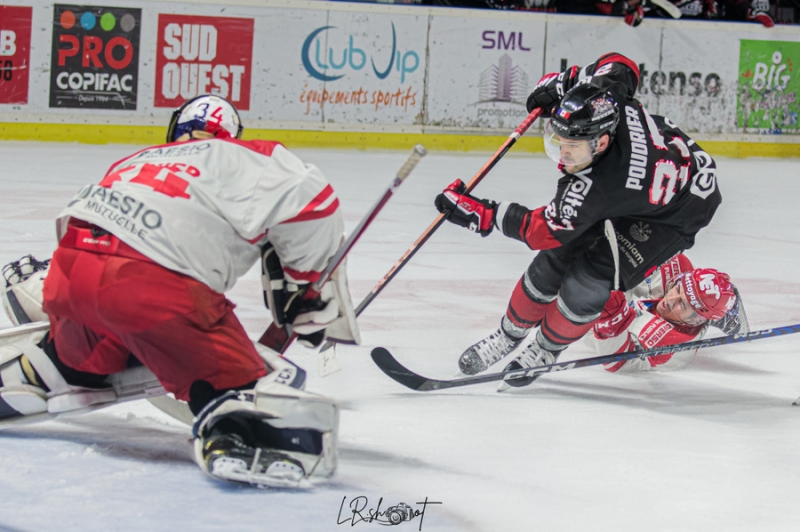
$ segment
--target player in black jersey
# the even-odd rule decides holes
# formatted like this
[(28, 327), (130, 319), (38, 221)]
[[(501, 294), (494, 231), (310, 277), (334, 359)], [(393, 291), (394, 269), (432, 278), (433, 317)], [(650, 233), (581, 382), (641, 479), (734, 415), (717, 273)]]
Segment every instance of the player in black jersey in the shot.
[[(497, 203), (465, 194), (465, 185), (458, 179), (436, 198), (436, 207), (452, 222), (486, 236), (495, 228), (539, 251), (516, 286), (499, 330), (467, 349), (459, 359), (460, 370), (469, 375), (480, 373), (515, 350), (534, 327), (541, 326), (536, 336), (505, 369), (509, 370), (553, 363), (561, 351), (588, 332), (600, 314), (613, 288), (628, 290), (677, 253), (692, 247), (696, 233), (708, 224), (721, 201), (714, 160), (667, 118), (650, 115), (635, 97), (639, 81), (638, 65), (625, 56), (610, 52), (582, 69), (577, 67), (543, 77), (527, 100), (528, 111), (541, 107), (547, 120), (544, 132), (545, 151), (562, 172), (553, 201), (534, 210), (512, 202)], [(517, 387), (529, 384), (534, 378), (521, 378), (506, 382)]]

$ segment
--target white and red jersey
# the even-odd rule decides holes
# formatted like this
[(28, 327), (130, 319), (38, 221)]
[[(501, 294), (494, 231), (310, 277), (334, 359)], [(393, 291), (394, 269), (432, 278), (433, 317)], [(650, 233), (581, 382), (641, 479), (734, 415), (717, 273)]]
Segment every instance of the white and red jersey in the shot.
[(344, 227), (337, 196), (318, 168), (302, 161), (277, 142), (213, 138), (155, 146), (140, 151), (114, 164), (99, 184), (84, 187), (59, 216), (57, 229), (59, 241), (65, 233), (68, 220), (72, 217), (97, 225), (163, 267), (193, 277), (220, 293), (229, 289), (260, 257), (259, 245), (269, 241), (274, 246), (289, 279), (300, 282), (315, 282), (342, 240)]
[[(647, 349), (666, 346), (701, 339), (705, 336), (707, 325), (693, 327), (679, 326), (671, 323), (658, 315), (656, 311), (656, 306), (673, 284), (675, 277), (682, 273), (693, 271), (693, 266), (685, 255), (679, 254), (657, 269), (641, 283), (625, 294), (636, 317), (624, 332), (613, 338), (599, 339), (590, 334), (586, 336), (588, 343), (594, 348), (598, 355), (618, 354), (639, 349)], [(638, 358), (604, 365), (606, 370), (612, 372), (628, 372), (654, 370), (670, 370), (682, 368), (694, 357), (696, 350), (677, 353), (669, 353), (648, 358), (643, 360)]]

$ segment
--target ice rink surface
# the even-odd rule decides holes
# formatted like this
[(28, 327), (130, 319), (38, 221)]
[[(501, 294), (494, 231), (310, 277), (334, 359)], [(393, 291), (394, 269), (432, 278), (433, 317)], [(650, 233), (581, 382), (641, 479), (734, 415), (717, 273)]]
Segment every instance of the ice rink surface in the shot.
[[(372, 346), (386, 346), (407, 366), (430, 377), (452, 378), (461, 351), (497, 327), (512, 289), (534, 254), (521, 243), (494, 233), (486, 239), (446, 223), (362, 315), (363, 346), (338, 348), (342, 371), (324, 379), (316, 374), (316, 353), (294, 345), (287, 355), (309, 371), (308, 390), (335, 397), (341, 403), (340, 468), (334, 479), (310, 492), (256, 490), (223, 484), (204, 477), (189, 456), (189, 430), (145, 402), (129, 403), (85, 415), (0, 432), (0, 531), (176, 531), (293, 531), (378, 530), (381, 524), (359, 521), (348, 505), (367, 499), (364, 510), (404, 503), (431, 502), (423, 518), (400, 524), (396, 530), (453, 531), (792, 531), (800, 529), (800, 407), (791, 406), (800, 393), (800, 335), (701, 350), (689, 368), (675, 372), (621, 376), (593, 367), (544, 376), (529, 388), (498, 394), (493, 383), (427, 394), (409, 391), (385, 377), (368, 358)], [(800, 323), (800, 181), (800, 160), (730, 159), (718, 159), (722, 207), (688, 254), (695, 264), (728, 271), (742, 292), (753, 329)], [(133, 146), (90, 146), (71, 144), (1, 143), (0, 148), (0, 265), (30, 253), (45, 259), (55, 249), (54, 217), (83, 184), (99, 181), (111, 163), (138, 149)], [(348, 266), (353, 298), (357, 304), (434, 219), (433, 197), (454, 178), (470, 179), (490, 155), (431, 154), (419, 165), (352, 252)], [(350, 230), (387, 186), (407, 153), (295, 150), (303, 159), (320, 167), (336, 189)], [(475, 191), (479, 196), (537, 207), (551, 201), (558, 173), (546, 157), (511, 151)], [(247, 330), (256, 339), (269, 323), (255, 268), (229, 293)], [(571, 346), (561, 361), (593, 355), (580, 343)]]

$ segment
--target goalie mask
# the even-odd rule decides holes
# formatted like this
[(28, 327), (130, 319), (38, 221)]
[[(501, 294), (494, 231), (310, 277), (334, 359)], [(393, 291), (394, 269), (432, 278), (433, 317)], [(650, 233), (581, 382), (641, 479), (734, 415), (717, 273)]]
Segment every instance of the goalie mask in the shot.
[(194, 131), (204, 131), (211, 134), (215, 137), (225, 137), (241, 138), (243, 130), (238, 112), (232, 104), (225, 99), (214, 95), (201, 95), (183, 103), (178, 109), (174, 111), (170, 121), (166, 139), (168, 143), (172, 142), (186, 134), (190, 134)]
[(544, 146), (548, 157), (559, 164), (567, 166), (576, 166), (590, 163), (608, 147), (599, 148), (599, 140), (603, 135), (608, 134), (610, 143), (613, 139), (619, 119), (619, 113), (617, 103), (607, 91), (588, 84), (581, 84), (568, 91), (550, 120), (545, 124), (544, 135)]

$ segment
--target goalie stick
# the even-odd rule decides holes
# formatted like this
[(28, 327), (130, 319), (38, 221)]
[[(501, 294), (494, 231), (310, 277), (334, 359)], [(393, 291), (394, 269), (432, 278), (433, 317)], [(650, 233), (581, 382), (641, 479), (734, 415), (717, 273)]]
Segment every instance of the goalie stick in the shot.
[(524, 377), (538, 376), (543, 374), (639, 358), (648, 358), (654, 356), (735, 343), (752, 341), (800, 332), (800, 323), (781, 327), (756, 331), (731, 337), (726, 336), (716, 338), (692, 341), (674, 345), (610, 355), (598, 356), (531, 368), (500, 372), (449, 380), (441, 380), (424, 377), (406, 368), (395, 359), (389, 351), (381, 347), (372, 350), (372, 359), (385, 374), (400, 384), (417, 391), (431, 391)]
[[(445, 218), (444, 214), (439, 214), (436, 218), (392, 267), (355, 309), (355, 314), (358, 318), (372, 301), (412, 258), (420, 248), (444, 222)], [(534, 109), (510, 135), (495, 153), (472, 178), (466, 186), (466, 193), (470, 193), (528, 129), (542, 113), (542, 109)], [(322, 346), (321, 353), (329, 349), (336, 342), (328, 341)]]
[[(380, 198), (371, 208), (332, 258), (318, 280), (309, 287), (303, 297), (307, 299), (312, 299), (318, 295), (322, 287), (330, 278), (335, 270), (342, 262), (351, 249), (397, 189), (405, 180), (427, 152), (423, 146), (418, 144), (414, 147), (412, 152), (397, 173), (392, 182)], [(284, 353), (297, 335), (291, 332), (289, 327), (280, 327), (273, 322), (259, 339), (259, 343), (274, 350), (279, 353)]]

